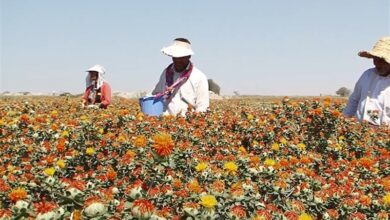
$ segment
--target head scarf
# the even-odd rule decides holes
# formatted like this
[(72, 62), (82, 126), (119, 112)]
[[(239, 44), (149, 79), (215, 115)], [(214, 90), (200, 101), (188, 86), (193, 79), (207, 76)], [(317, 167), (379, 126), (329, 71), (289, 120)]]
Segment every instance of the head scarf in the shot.
[(97, 80), (96, 87), (94, 87), (94, 89), (98, 89), (102, 86), (105, 81), (104, 77), (105, 73), (105, 68), (99, 65), (96, 65), (90, 68), (91, 69), (86, 70), (87, 74), (86, 79), (86, 88), (90, 87), (95, 85), (95, 80), (91, 80), (91, 77), (90, 72), (94, 71), (97, 72), (98, 72), (98, 76)]

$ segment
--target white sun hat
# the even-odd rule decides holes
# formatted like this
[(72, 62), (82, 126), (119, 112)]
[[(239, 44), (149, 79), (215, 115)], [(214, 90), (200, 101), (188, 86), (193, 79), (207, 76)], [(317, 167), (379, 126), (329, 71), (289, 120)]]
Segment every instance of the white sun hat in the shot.
[(390, 37), (383, 37), (376, 43), (371, 51), (362, 51), (358, 53), (359, 56), (367, 58), (371, 58), (376, 57), (384, 59), (388, 63), (390, 64)]
[(105, 68), (103, 66), (99, 65), (94, 65), (94, 66), (86, 70), (86, 72), (97, 72), (101, 74), (105, 74)]
[(171, 57), (177, 58), (182, 57), (190, 56), (194, 54), (193, 50), (191, 48), (191, 44), (189, 43), (177, 40), (174, 40), (173, 44), (167, 47), (164, 47), (161, 51), (165, 54)]

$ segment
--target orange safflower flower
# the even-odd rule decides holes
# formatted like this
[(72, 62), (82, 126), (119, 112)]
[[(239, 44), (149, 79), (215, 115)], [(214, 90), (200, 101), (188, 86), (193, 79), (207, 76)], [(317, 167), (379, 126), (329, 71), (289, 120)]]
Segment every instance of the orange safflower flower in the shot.
[(141, 135), (137, 136), (134, 142), (134, 145), (137, 147), (145, 147), (147, 143), (147, 140), (145, 136), (144, 135)]
[(230, 193), (234, 196), (240, 196), (244, 194), (245, 193), (243, 188), (242, 187), (241, 183), (236, 183), (232, 185), (230, 189)]
[(109, 169), (107, 173), (107, 179), (111, 181), (114, 181), (116, 179), (117, 175), (117, 174), (113, 169)]
[(3, 179), (0, 179), (0, 190), (1, 192), (5, 192), (11, 189), (9, 185), (6, 183), (5, 182)]
[(198, 193), (202, 192), (202, 189), (199, 184), (197, 180), (195, 178), (194, 180), (188, 183), (187, 186), (188, 190), (192, 192)]
[(278, 180), (280, 181), (277, 181), (274, 183), (276, 187), (277, 186), (283, 189), (286, 189), (288, 185), (285, 181), (281, 180)]
[(366, 168), (367, 169), (371, 169), (375, 163), (375, 161), (370, 158), (366, 157), (362, 157), (364, 158), (360, 158), (358, 162), (360, 166), (362, 166)]
[(307, 164), (311, 163), (311, 158), (307, 156), (301, 156), (300, 162), (303, 164), (307, 165)]
[(250, 162), (251, 166), (257, 166), (260, 162), (260, 157), (256, 156), (252, 156), (251, 158), (250, 156)]
[(45, 213), (52, 211), (58, 207), (54, 202), (50, 202), (40, 201), (42, 202), (34, 203), (33, 205), (35, 209), (37, 212), (38, 213), (44, 214)]
[(65, 151), (65, 145), (66, 139), (64, 138), (59, 138), (58, 143), (56, 147), (57, 151), (61, 153)]
[(337, 110), (332, 110), (334, 111), (331, 111), (332, 116), (337, 117), (339, 117), (341, 114), (341, 112)]
[(24, 114), (20, 116), (20, 120), (23, 122), (26, 122), (26, 124), (29, 120), (29, 116), (25, 114)]
[(246, 212), (244, 208), (245, 207), (240, 206), (242, 205), (237, 205), (233, 207), (232, 207), (230, 212), (235, 216), (239, 218), (237, 219), (245, 219), (246, 217)]
[(289, 160), (290, 160), (290, 162), (292, 165), (296, 165), (299, 161), (296, 157), (292, 156)]
[(272, 216), (269, 211), (265, 210), (259, 210), (257, 211), (256, 212), (256, 216), (252, 219), (255, 220), (272, 220)]
[(360, 204), (364, 206), (369, 207), (371, 204), (371, 199), (370, 197), (366, 195), (362, 195), (359, 199)]
[(183, 208), (189, 207), (188, 208), (198, 209), (200, 205), (198, 203), (192, 202), (186, 202), (183, 204)]
[(73, 220), (81, 220), (81, 211), (77, 209), (73, 211)]
[(223, 192), (225, 188), (225, 186), (224, 182), (220, 180), (216, 180), (216, 182), (215, 180), (211, 186), (211, 189), (214, 191), (219, 192)]
[(176, 191), (173, 193), (177, 196), (183, 198), (187, 198), (189, 196), (187, 191), (185, 189), (181, 189), (183, 190)]
[(288, 160), (283, 158), (284, 159), (282, 159), (279, 161), (279, 165), (284, 168), (286, 168), (290, 165), (289, 164)]
[(337, 210), (335, 209), (329, 209), (326, 211), (329, 216), (333, 219), (338, 219), (339, 218), (339, 214)]
[(9, 199), (13, 202), (17, 202), (18, 200), (22, 200), (26, 198), (27, 198), (27, 192), (22, 188), (17, 188), (13, 190), (8, 194)]
[(318, 109), (314, 109), (314, 115), (317, 115), (318, 116), (322, 114), (322, 109), (320, 108), (316, 108)]
[(139, 210), (141, 215), (147, 213), (152, 213), (154, 211), (155, 207), (154, 207), (153, 203), (146, 199), (137, 199), (139, 200), (135, 200), (132, 205), (134, 206), (132, 207), (137, 207)]
[(182, 187), (182, 185), (183, 185), (181, 180), (179, 179), (174, 179), (172, 184), (175, 189), (178, 189)]
[(160, 156), (164, 157), (168, 156), (172, 153), (174, 145), (174, 143), (170, 135), (165, 133), (162, 133), (155, 135), (153, 138), (154, 143), (153, 146), (156, 153)]
[(285, 211), (287, 212), (283, 212), (285, 213), (283, 214), (286, 219), (293, 220), (300, 220), (299, 217), (298, 213), (297, 213), (294, 211)]

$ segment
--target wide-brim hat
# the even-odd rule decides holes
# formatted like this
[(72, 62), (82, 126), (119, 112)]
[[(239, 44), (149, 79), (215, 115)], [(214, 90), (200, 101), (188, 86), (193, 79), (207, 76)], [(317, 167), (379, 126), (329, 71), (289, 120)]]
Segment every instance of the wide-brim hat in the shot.
[(194, 53), (191, 47), (191, 44), (187, 43), (188, 42), (179, 41), (175, 40), (172, 45), (168, 46), (169, 47), (164, 47), (161, 51), (165, 54), (171, 57), (177, 58), (182, 57), (190, 56), (194, 54)]
[(390, 64), (390, 37), (383, 37), (375, 44), (372, 50), (368, 51), (362, 51), (358, 53), (359, 56), (367, 58), (372, 58), (376, 57), (384, 59), (386, 62)]

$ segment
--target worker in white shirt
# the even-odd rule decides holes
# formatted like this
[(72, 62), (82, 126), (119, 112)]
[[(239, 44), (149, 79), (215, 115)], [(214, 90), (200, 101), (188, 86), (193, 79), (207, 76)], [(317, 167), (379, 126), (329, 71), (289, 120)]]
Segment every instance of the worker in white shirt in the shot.
[(180, 114), (185, 115), (189, 107), (197, 112), (206, 112), (209, 106), (209, 95), (208, 80), (204, 73), (197, 69), (190, 60), (191, 57), (194, 53), (191, 47), (190, 41), (184, 38), (176, 38), (171, 46), (163, 48), (161, 51), (172, 58), (173, 62), (162, 73), (159, 81), (155, 87), (152, 93), (157, 96), (164, 96), (165, 99), (164, 114), (175, 115)]
[(390, 125), (390, 37), (382, 37), (375, 45), (371, 51), (363, 51), (359, 52), (359, 56), (373, 59), (374, 68), (366, 70), (359, 79), (356, 84), (353, 92), (349, 98), (348, 104), (343, 113), (347, 116), (356, 116), (359, 121), (366, 121), (374, 125)]

